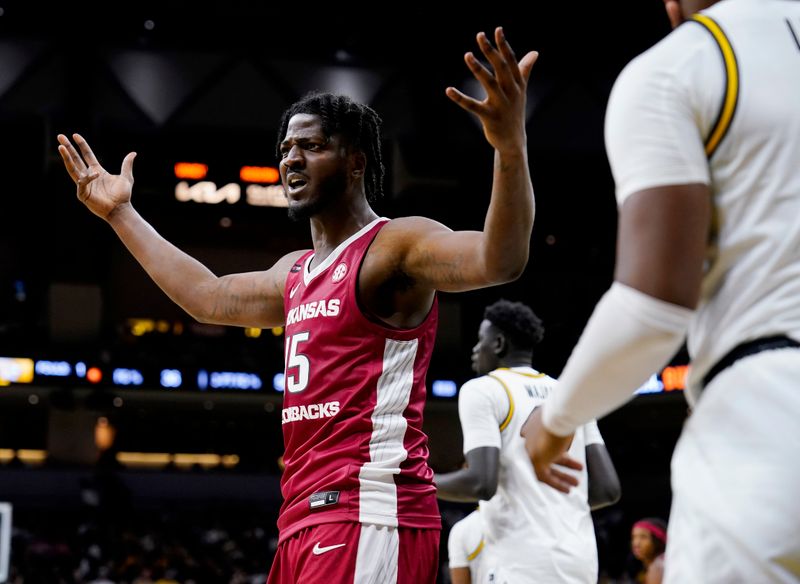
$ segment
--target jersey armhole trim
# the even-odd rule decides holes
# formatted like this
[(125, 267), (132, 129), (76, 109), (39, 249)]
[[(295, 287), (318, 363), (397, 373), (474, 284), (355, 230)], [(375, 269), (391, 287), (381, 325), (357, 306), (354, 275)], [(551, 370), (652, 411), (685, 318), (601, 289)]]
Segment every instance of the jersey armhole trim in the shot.
[(737, 60), (732, 46), (726, 34), (715, 20), (703, 14), (696, 14), (691, 17), (691, 20), (703, 26), (712, 36), (723, 58), (725, 71), (725, 89), (718, 115), (704, 144), (706, 156), (711, 158), (730, 127), (735, 113), (738, 101), (740, 79)]
[(515, 407), (513, 398), (510, 390), (504, 382), (500, 378), (496, 376), (489, 372), (488, 376), (497, 381), (501, 385), (505, 392), (507, 396), (509, 403), (509, 408), (508, 413), (504, 420), (499, 426), (499, 430), (502, 432), (510, 423), (514, 413)]
[(470, 561), (474, 560), (481, 552), (483, 548), (485, 543), (483, 538), (481, 538), (480, 542), (476, 548), (476, 549), (471, 552), (467, 557), (467, 560)]

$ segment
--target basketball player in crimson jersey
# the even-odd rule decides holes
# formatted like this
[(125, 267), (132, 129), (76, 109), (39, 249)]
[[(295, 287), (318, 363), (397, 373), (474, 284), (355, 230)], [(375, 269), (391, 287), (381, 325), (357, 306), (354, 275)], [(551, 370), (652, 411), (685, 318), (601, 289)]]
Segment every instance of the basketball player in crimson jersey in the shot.
[(124, 157), (120, 176), (106, 173), (83, 138), (73, 134), (78, 151), (65, 135), (59, 135), (59, 150), (82, 203), (108, 223), (157, 284), (193, 317), (202, 322), (251, 327), (285, 326), (286, 382), (282, 415), (285, 447), (279, 546), (269, 579), (270, 584), (338, 582), (434, 583), (438, 569), (440, 519), (422, 422), (426, 372), (432, 351), (437, 320), (436, 291), (463, 291), (509, 282), (521, 274), (527, 262), (534, 207), (526, 150), (525, 105), (527, 80), (538, 54), (530, 52), (518, 62), (499, 27), (493, 43), (481, 32), (476, 39), (493, 72), (467, 52), (464, 61), (488, 94), (481, 102), (449, 87), (447, 97), (480, 118), (486, 139), (495, 149), (493, 189), (483, 231), (455, 232), (422, 216), (388, 220), (377, 216), (367, 201), (381, 193), (380, 119), (374, 111), (343, 96), (312, 93), (290, 107), (283, 115), (279, 137), (280, 171), (292, 218), (309, 218), (314, 249), (289, 253), (267, 271), (217, 276), (159, 236), (131, 206), (133, 152)]

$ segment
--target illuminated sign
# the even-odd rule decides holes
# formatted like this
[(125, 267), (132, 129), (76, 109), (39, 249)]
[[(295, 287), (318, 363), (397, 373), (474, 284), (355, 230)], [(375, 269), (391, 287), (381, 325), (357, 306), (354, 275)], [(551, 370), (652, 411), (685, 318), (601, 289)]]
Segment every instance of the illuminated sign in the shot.
[(140, 371), (135, 369), (123, 368), (115, 368), (112, 372), (112, 381), (115, 385), (130, 386), (139, 386), (143, 384), (144, 378)]
[(33, 379), (34, 369), (34, 361), (26, 358), (16, 358), (0, 357), (0, 386), (6, 386), (13, 382), (18, 383), (31, 383)]
[(279, 170), (273, 167), (243, 166), (240, 170), (240, 179), (244, 182), (273, 184), (279, 182), (280, 178)]
[(174, 196), (179, 202), (193, 202), (207, 204), (218, 204), (222, 203), (235, 204), (241, 200), (244, 187), (245, 201), (250, 206), (287, 207), (288, 203), (283, 188), (280, 184), (280, 173), (278, 168), (269, 166), (256, 166), (248, 165), (240, 167), (238, 178), (245, 186), (235, 182), (229, 182), (221, 186), (209, 179), (209, 168), (207, 164), (194, 162), (177, 162), (174, 166), (174, 176), (180, 180), (175, 187)]
[(262, 185), (251, 184), (246, 187), (246, 199), (248, 204), (255, 206), (284, 207), (288, 207), (288, 200), (281, 185), (261, 186)]
[(262, 382), (260, 377), (254, 373), (232, 372), (211, 372), (209, 386), (214, 389), (229, 389), (252, 390), (259, 390), (262, 386)]
[(181, 386), (182, 382), (182, 376), (179, 370), (175, 369), (163, 369), (160, 374), (160, 383), (162, 387), (169, 388), (176, 388)]
[(240, 372), (208, 372), (204, 370), (199, 370), (197, 377), (197, 385), (199, 389), (204, 390), (209, 388), (214, 389), (260, 390), (263, 384), (260, 377), (256, 373)]
[(457, 393), (457, 386), (454, 380), (434, 380), (432, 384), (432, 395), (439, 397), (454, 397)]
[(667, 366), (659, 374), (654, 374), (635, 392), (637, 395), (677, 391), (681, 391), (685, 389), (689, 365)]
[(89, 382), (94, 383), (98, 383), (102, 380), (103, 376), (102, 372), (99, 368), (95, 367), (90, 367), (86, 372), (86, 378)]
[(38, 360), (35, 364), (35, 371), (36, 375), (44, 376), (65, 377), (72, 375), (72, 367), (67, 361), (60, 361)]
[(174, 165), (175, 178), (190, 180), (200, 180), (206, 177), (208, 170), (208, 165), (200, 163), (179, 162)]
[(234, 183), (230, 183), (219, 188), (214, 182), (208, 181), (202, 181), (190, 186), (187, 181), (181, 181), (176, 185), (175, 192), (175, 197), (178, 201), (183, 202), (193, 201), (198, 203), (217, 204), (224, 201), (230, 204), (238, 202), (241, 197), (241, 188), (239, 184)]

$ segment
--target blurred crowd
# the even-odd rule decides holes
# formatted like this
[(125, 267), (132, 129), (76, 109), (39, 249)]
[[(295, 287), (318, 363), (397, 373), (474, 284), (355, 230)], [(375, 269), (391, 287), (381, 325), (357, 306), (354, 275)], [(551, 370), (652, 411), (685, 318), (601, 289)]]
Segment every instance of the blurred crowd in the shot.
[(123, 523), (113, 525), (100, 521), (87, 521), (68, 513), (28, 513), (16, 515), (13, 533), (10, 584), (66, 584), (81, 583), (104, 584), (212, 584), (264, 584), (277, 542), (274, 518), (255, 513), (225, 510), (201, 510), (174, 512), (140, 511)]

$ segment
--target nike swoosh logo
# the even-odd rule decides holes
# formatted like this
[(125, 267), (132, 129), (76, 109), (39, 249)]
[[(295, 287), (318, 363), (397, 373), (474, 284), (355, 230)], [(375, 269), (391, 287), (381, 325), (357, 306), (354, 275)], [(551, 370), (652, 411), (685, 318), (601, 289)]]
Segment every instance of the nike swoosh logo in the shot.
[(300, 285), (299, 283), (293, 287), (290, 291), (289, 297), (291, 300), (294, 296)]
[(320, 546), (319, 542), (317, 542), (314, 547), (312, 551), (313, 555), (320, 555), (334, 549), (342, 547), (346, 545), (346, 543), (338, 544), (329, 546), (321, 547)]

